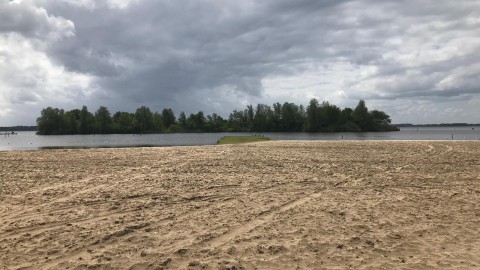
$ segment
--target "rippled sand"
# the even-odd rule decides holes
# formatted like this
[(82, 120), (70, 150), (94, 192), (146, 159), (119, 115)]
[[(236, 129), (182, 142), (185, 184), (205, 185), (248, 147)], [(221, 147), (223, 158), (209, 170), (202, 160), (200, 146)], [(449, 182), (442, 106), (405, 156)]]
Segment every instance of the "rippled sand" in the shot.
[(0, 152), (0, 269), (256, 269), (480, 269), (480, 142), (364, 142), (272, 142), (220, 146)]

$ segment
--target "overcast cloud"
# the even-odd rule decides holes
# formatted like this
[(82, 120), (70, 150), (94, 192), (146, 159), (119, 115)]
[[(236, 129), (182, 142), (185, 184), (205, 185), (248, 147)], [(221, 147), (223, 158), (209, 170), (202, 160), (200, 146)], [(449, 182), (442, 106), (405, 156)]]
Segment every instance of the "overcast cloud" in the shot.
[(102, 104), (112, 111), (133, 111), (144, 104), (157, 112), (168, 106), (178, 115), (182, 111), (190, 113), (202, 110), (208, 114), (215, 112), (227, 117), (232, 110), (244, 108), (247, 104), (289, 102), (306, 105), (311, 98), (329, 101), (341, 107), (354, 107), (359, 99), (365, 99), (368, 107), (383, 110), (389, 114), (395, 123), (480, 122), (480, 1), (407, 0), (403, 1), (271, 0), (254, 1), (182, 0), (171, 1), (151, 0), (0, 0), (0, 125), (34, 125), (41, 109), (50, 106), (68, 110), (87, 105), (92, 113)]

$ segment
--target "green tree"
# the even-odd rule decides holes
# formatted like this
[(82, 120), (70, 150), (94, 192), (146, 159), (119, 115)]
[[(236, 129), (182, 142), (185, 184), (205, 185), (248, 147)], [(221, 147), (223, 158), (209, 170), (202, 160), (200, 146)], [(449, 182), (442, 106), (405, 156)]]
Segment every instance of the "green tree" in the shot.
[(281, 125), (282, 119), (282, 105), (278, 102), (273, 104), (273, 109), (272, 120), (273, 130), (276, 131), (281, 131), (282, 129)]
[(306, 113), (306, 117), (304, 127), (305, 131), (310, 132), (315, 132), (319, 131), (318, 116), (319, 109), (319, 104), (318, 100), (314, 99), (311, 99), (308, 106), (307, 105)]
[(185, 114), (183, 111), (179, 114), (178, 121), (178, 122), (180, 129), (185, 130), (187, 130), (187, 119)]
[(134, 132), (134, 126), (135, 118), (133, 114), (132, 113), (122, 112), (116, 112), (113, 117), (112, 119), (113, 123), (112, 126), (113, 132), (121, 134), (132, 133)]
[(112, 119), (109, 111), (106, 107), (102, 106), (95, 112), (94, 118), (95, 122), (95, 133), (103, 134), (107, 134), (111, 132)]
[(340, 116), (340, 126), (338, 131), (351, 132), (360, 132), (361, 130), (359, 126), (353, 122), (352, 114), (353, 110), (353, 109), (347, 107), (342, 110)]
[(275, 108), (274, 114), (276, 115), (277, 130), (279, 131), (288, 132), (301, 131), (303, 126), (304, 119), (303, 118), (303, 113), (299, 106), (292, 103), (285, 102), (283, 105), (279, 105), (279, 103), (274, 104)]
[(319, 111), (317, 115), (319, 123), (319, 127), (320, 131), (327, 131), (327, 132), (339, 130), (341, 111), (337, 106), (324, 101), (319, 107), (318, 109)]
[(354, 123), (360, 127), (361, 131), (372, 131), (373, 129), (373, 121), (364, 100), (360, 100), (358, 104), (352, 113), (352, 118), (354, 122)]
[(164, 130), (163, 118), (162, 115), (157, 112), (156, 111), (153, 115), (154, 129), (155, 132), (163, 132)]
[(148, 133), (153, 131), (154, 129), (153, 115), (151, 111), (148, 107), (144, 106), (142, 106), (136, 110), (135, 115), (135, 120), (136, 120), (134, 124), (135, 126), (135, 131), (139, 133)]
[(233, 132), (242, 132), (249, 131), (247, 128), (247, 117), (245, 111), (239, 111), (235, 110), (229, 115), (228, 126), (229, 126), (228, 131)]
[(211, 114), (213, 115), (208, 115), (206, 118), (206, 120), (205, 131), (210, 132), (220, 132), (225, 130), (225, 120), (221, 117), (216, 114), (216, 113)]
[(167, 130), (171, 125), (175, 125), (176, 123), (176, 118), (172, 109), (168, 108), (170, 109), (163, 109), (162, 114), (163, 121), (163, 125)]
[(251, 131), (253, 130), (254, 124), (254, 110), (252, 105), (248, 105), (246, 111), (245, 109), (246, 123), (246, 130)]
[(79, 118), (79, 126), (78, 130), (80, 134), (90, 134), (94, 132), (94, 124), (95, 122), (93, 114), (89, 112), (87, 107), (84, 105), (80, 111)]
[(38, 128), (37, 133), (41, 135), (56, 135), (64, 133), (64, 112), (62, 109), (47, 107), (41, 111), (41, 116), (36, 120)]
[(65, 132), (65, 134), (78, 134), (79, 132), (79, 127), (80, 111), (79, 109), (76, 109), (69, 111), (64, 114)]
[(253, 131), (273, 131), (273, 112), (270, 106), (263, 104), (258, 104), (256, 108), (254, 119)]
[(206, 119), (203, 112), (201, 111), (200, 111), (196, 114), (190, 114), (190, 115), (187, 120), (187, 129), (190, 131), (200, 132), (205, 131), (206, 125)]
[(372, 117), (373, 125), (375, 131), (396, 131), (399, 129), (391, 125), (391, 121), (390, 116), (385, 113), (386, 112), (376, 110), (372, 110), (370, 113), (371, 117)]

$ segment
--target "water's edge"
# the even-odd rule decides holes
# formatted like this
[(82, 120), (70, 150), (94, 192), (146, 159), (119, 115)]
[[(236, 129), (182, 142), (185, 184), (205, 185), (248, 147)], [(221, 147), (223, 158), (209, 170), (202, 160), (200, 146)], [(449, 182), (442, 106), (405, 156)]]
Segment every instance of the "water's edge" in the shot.
[(15, 135), (4, 135), (0, 136), (0, 150), (31, 150), (54, 149), (114, 148), (137, 147), (185, 146), (204, 145), (215, 145), (220, 138), (224, 136), (235, 135), (263, 135), (269, 137), (274, 140), (453, 140), (480, 140), (480, 127), (429, 127), (417, 128), (407, 127), (403, 128), (399, 131), (389, 132), (373, 132), (357, 133), (353, 132), (315, 133), (272, 133), (268, 132), (248, 133), (184, 133), (162, 134), (145, 134), (141, 135), (123, 134), (95, 135), (52, 135), (46, 136), (36, 135), (35, 132), (19, 132)]

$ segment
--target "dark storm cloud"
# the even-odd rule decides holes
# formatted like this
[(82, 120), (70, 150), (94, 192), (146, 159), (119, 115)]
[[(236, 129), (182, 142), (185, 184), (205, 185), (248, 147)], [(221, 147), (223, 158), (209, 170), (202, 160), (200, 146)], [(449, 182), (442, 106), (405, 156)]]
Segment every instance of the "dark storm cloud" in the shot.
[[(319, 24), (324, 12), (333, 5), (338, 5), (339, 1), (302, 1), (292, 6), (290, 1), (259, 4), (254, 2), (232, 5), (208, 1), (189, 1), (173, 2), (145, 1), (140, 5), (133, 4), (126, 10), (118, 10), (105, 7), (93, 10), (83, 9), (69, 10), (66, 4), (51, 4), (49, 11), (60, 14), (75, 22), (76, 36), (65, 42), (57, 44), (50, 49), (50, 53), (71, 70), (95, 74), (101, 77), (116, 77), (115, 79), (105, 78), (102, 83), (111, 87), (115, 86), (114, 91), (132, 91), (132, 86), (140, 85), (134, 89), (140, 92), (144, 91), (147, 98), (150, 91), (188, 91), (192, 88), (209, 88), (230, 83), (238, 89), (257, 96), (261, 94), (261, 79), (268, 74), (279, 72), (290, 72), (291, 65), (299, 59), (314, 57), (320, 48), (315, 43), (315, 33), (326, 26)], [(312, 18), (304, 17), (305, 12), (312, 14)], [(121, 89), (121, 85), (126, 85), (129, 89)], [(139, 81), (124, 84), (132, 79)], [(271, 14), (273, 8), (276, 12)]]
[(29, 5), (20, 3), (18, 4), (10, 4), (6, 1), (2, 1), (0, 4), (0, 33), (18, 33), (26, 37), (37, 38), (43, 39), (44, 38), (59, 30), (59, 29), (68, 31), (69, 32), (64, 34), (72, 35), (73, 25), (71, 22), (67, 22), (61, 19), (49, 16), (46, 10), (41, 8), (36, 8)]
[[(274, 74), (291, 74), (301, 71), (303, 62), (334, 56), (344, 51), (330, 50), (322, 43), (335, 42), (317, 34), (335, 24), (334, 8), (342, 1), (298, 1), (293, 5), (291, 1), (251, 2), (247, 1), (236, 4), (219, 3), (215, 1), (188, 1), (174, 2), (144, 1), (137, 5), (133, 4), (125, 10), (112, 9), (106, 6), (91, 9), (74, 8), (62, 2), (52, 2), (48, 8), (51, 13), (71, 19), (75, 24), (76, 36), (50, 47), (49, 53), (70, 70), (97, 76), (99, 84), (105, 89), (126, 98), (126, 102), (151, 103), (157, 100), (164, 106), (181, 106), (172, 102), (182, 103), (191, 93), (200, 90), (230, 87), (234, 93), (260, 98), (263, 93), (262, 78)], [(230, 111), (232, 106), (227, 106), (222, 112)]]
[[(171, 107), (177, 111), (202, 109), (208, 112), (226, 113), (247, 103), (286, 101), (306, 103), (311, 96), (322, 98), (336, 92), (342, 105), (355, 103), (359, 98), (389, 102), (394, 100), (422, 99), (426, 100), (447, 99), (470, 99), (478, 96), (480, 34), (479, 3), (472, 1), (321, 1), (315, 0), (283, 1), (226, 1), (204, 0), (157, 1), (151, 0), (125, 1), (106, 0), (59, 1), (42, 0), (13, 5), (0, 4), (0, 31), (19, 33), (24, 36), (39, 39), (49, 35), (62, 37), (46, 43), (43, 50), (51, 61), (94, 89), (90, 93), (84, 88), (71, 95), (86, 98), (78, 101), (96, 106), (102, 104), (119, 110), (145, 104), (156, 108)], [(301, 80), (306, 73), (310, 79), (299, 84), (285, 85), (281, 83), (290, 78)], [(265, 80), (272, 80), (267, 89)], [(297, 100), (282, 100), (291, 96)], [(24, 95), (31, 100), (36, 96)]]

